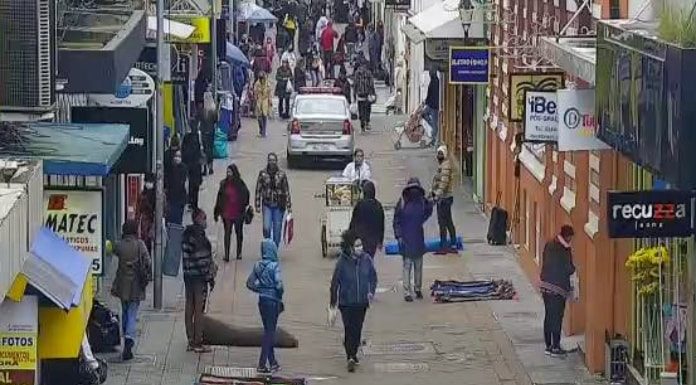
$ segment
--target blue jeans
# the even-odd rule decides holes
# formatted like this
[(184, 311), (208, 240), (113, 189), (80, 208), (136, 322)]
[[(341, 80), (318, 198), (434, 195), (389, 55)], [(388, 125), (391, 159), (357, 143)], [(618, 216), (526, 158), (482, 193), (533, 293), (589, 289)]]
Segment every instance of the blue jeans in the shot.
[(125, 339), (135, 340), (137, 320), (137, 316), (139, 307), (139, 301), (122, 301), (122, 310), (121, 317), (123, 334)]
[(181, 202), (174, 202), (170, 201), (168, 205), (167, 220), (168, 223), (173, 223), (181, 225), (183, 221), (183, 215), (184, 211), (185, 203)]
[(264, 329), (261, 346), (261, 352), (259, 360), (259, 367), (265, 367), (267, 362), (271, 366), (277, 365), (277, 361), (274, 353), (275, 337), (279, 313), (279, 302), (270, 299), (260, 298), (258, 305)]
[(272, 238), (277, 247), (280, 246), (284, 216), (285, 210), (278, 207), (271, 207), (264, 205), (263, 208), (263, 234), (264, 238)]
[(265, 137), (266, 135), (267, 120), (267, 116), (263, 115), (259, 115), (257, 118), (259, 126), (259, 132), (261, 136)]
[(438, 122), (438, 111), (426, 105), (424, 113), (424, 118), (432, 128), (432, 142), (436, 144), (439, 140), (438, 131), (439, 131)]

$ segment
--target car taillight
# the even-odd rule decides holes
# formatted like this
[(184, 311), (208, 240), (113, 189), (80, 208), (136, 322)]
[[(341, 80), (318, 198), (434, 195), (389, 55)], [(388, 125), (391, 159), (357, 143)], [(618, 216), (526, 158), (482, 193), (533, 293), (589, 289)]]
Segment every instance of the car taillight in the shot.
[(298, 121), (296, 119), (292, 121), (291, 126), (291, 134), (300, 134), (300, 125)]
[(343, 135), (350, 135), (352, 132), (352, 125), (350, 121), (346, 119), (343, 124)]

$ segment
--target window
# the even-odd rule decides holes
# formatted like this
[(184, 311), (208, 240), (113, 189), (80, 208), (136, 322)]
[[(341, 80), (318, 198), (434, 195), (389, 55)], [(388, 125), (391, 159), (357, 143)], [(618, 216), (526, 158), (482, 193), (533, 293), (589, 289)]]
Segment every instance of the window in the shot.
[(342, 115), (346, 108), (346, 104), (345, 100), (336, 98), (327, 98), (319, 99), (312, 97), (297, 100), (296, 113), (299, 114), (309, 114), (307, 115), (317, 114)]

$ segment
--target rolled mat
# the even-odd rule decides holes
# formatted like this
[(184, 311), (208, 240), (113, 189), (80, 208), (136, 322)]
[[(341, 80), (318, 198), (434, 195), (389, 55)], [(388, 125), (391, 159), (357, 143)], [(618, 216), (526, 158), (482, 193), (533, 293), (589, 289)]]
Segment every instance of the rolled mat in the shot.
[[(390, 255), (396, 255), (400, 254), (398, 243), (396, 240), (392, 240), (385, 242), (384, 246), (385, 254)], [(427, 239), (425, 243), (426, 247), (426, 252), (434, 252), (440, 249), (440, 238), (439, 237), (435, 238)], [(457, 250), (463, 250), (463, 239), (461, 236), (457, 236), (456, 242), (456, 246)]]
[[(260, 347), (263, 334), (263, 327), (260, 325), (256, 327), (244, 327), (236, 326), (226, 320), (215, 319), (207, 315), (203, 315), (204, 343), (208, 345), (219, 346)], [(280, 348), (297, 348), (299, 344), (297, 338), (279, 326), (276, 335), (275, 347)]]

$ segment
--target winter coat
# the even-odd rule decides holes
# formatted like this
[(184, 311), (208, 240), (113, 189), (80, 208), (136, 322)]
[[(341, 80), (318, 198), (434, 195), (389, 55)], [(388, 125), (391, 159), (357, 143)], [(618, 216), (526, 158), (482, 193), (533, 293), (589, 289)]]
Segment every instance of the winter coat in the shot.
[(425, 192), (421, 186), (417, 178), (411, 178), (402, 192), (402, 196), (396, 206), (393, 221), (393, 228), (396, 239), (399, 241), (402, 256), (409, 258), (418, 258), (423, 256), (426, 251), (424, 233), (424, 225), (428, 218), (432, 215), (433, 209), (433, 203), (425, 198)]
[(247, 279), (246, 285), (249, 290), (259, 294), (259, 300), (266, 299), (282, 302), (284, 290), (280, 266), (278, 261), (277, 248), (274, 242), (269, 239), (264, 239), (261, 244), (262, 259), (256, 262), (250, 274)]
[(297, 92), (302, 87), (306, 87), (306, 81), (307, 77), (306, 73), (306, 69), (299, 66), (297, 66), (294, 70), (294, 86)]
[(255, 192), (255, 208), (260, 209), (262, 205), (274, 207), (278, 207), (284, 210), (291, 209), (291, 198), (288, 180), (285, 172), (279, 170), (272, 175), (266, 168), (259, 172)]
[(237, 97), (241, 97), (244, 88), (248, 80), (247, 70), (243, 66), (235, 65), (233, 72), (233, 86), (235, 93)]
[(450, 161), (448, 158), (445, 158), (439, 165), (436, 173), (433, 179), (431, 191), (432, 195), (439, 199), (442, 198), (444, 199), (452, 196), (452, 169)]
[(334, 81), (334, 86), (335, 88), (339, 88), (342, 90), (342, 94), (346, 97), (346, 99), (349, 104), (352, 103), (351, 92), (351, 87), (350, 83), (347, 78), (343, 79), (339, 78)]
[(214, 280), (214, 263), (212, 257), (212, 247), (210, 242), (206, 235), (204, 227), (198, 224), (193, 224), (186, 227), (182, 237), (182, 253), (184, 279), (198, 279), (208, 281)]
[(146, 246), (144, 242), (134, 235), (129, 235), (114, 243), (113, 254), (118, 257), (118, 266), (111, 290), (112, 295), (124, 301), (143, 301), (146, 297), (146, 288), (149, 282), (142, 282), (140, 271), (151, 272), (152, 262)]
[(363, 186), (363, 190), (364, 198), (358, 201), (353, 210), (349, 227), (351, 230), (355, 231), (359, 238), (366, 244), (376, 245), (383, 244), (385, 227), (384, 223), (385, 217), (383, 206), (375, 197), (375, 188), (373, 182), (366, 182)]
[(354, 74), (355, 81), (354, 86), (356, 96), (360, 98), (365, 98), (369, 95), (375, 95), (374, 79), (370, 71), (366, 65), (361, 65), (358, 69)]
[(267, 79), (263, 81), (258, 80), (254, 86), (254, 95), (256, 102), (256, 116), (268, 116), (271, 111), (271, 92), (270, 85)]
[(349, 23), (345, 28), (344, 34), (344, 38), (347, 43), (353, 43), (357, 42), (358, 38), (357, 29), (354, 23)]
[(223, 179), (220, 183), (214, 208), (214, 217), (216, 218), (224, 215), (229, 199), (227, 195), (227, 183), (234, 183), (234, 187), (237, 192), (237, 197), (240, 203), (240, 207), (242, 211), (239, 215), (243, 215), (245, 208), (249, 205), (250, 197), (250, 193), (244, 181), (240, 179), (237, 183), (232, 182), (228, 182), (228, 179)]
[(282, 66), (277, 69), (276, 74), (276, 80), (275, 95), (281, 97), (287, 96), (287, 83), (292, 80), (293, 76), (292, 71), (290, 67), (286, 68)]
[(354, 182), (359, 180), (361, 181), (365, 180), (369, 180), (372, 178), (371, 173), (371, 168), (367, 162), (363, 161), (356, 171), (355, 162), (351, 162), (347, 164), (342, 173), (342, 177), (349, 179)]
[(559, 295), (565, 297), (569, 296), (572, 289), (570, 280), (570, 276), (575, 272), (575, 267), (572, 260), (572, 252), (570, 248), (566, 248), (556, 237), (548, 242), (547, 242), (544, 248), (542, 256), (542, 266), (540, 278), (540, 289), (545, 292)]
[(369, 296), (374, 295), (377, 285), (377, 274), (370, 256), (364, 252), (354, 252), (351, 254), (343, 250), (340, 255), (335, 267), (331, 282), (330, 291), (330, 302), (331, 306), (350, 307), (364, 307), (369, 305)]
[(427, 96), (425, 102), (427, 106), (437, 111), (439, 108), (440, 91), (439, 86), (439, 78), (436, 76), (431, 76), (427, 91)]
[(136, 219), (139, 223), (139, 233), (140, 237), (146, 244), (150, 244), (154, 238), (154, 216), (156, 200), (154, 186), (152, 190), (144, 189), (140, 194), (136, 208)]
[(188, 169), (188, 173), (189, 183), (200, 184), (202, 183), (202, 176), (201, 161), (203, 157), (202, 147), (198, 131), (193, 130), (184, 136), (182, 146), (182, 160), (186, 165)]
[(165, 187), (167, 195), (171, 202), (181, 203), (185, 203), (187, 198), (186, 186), (186, 181), (188, 177), (188, 170), (185, 164), (182, 163), (178, 164), (172, 163), (170, 170), (165, 176)]

